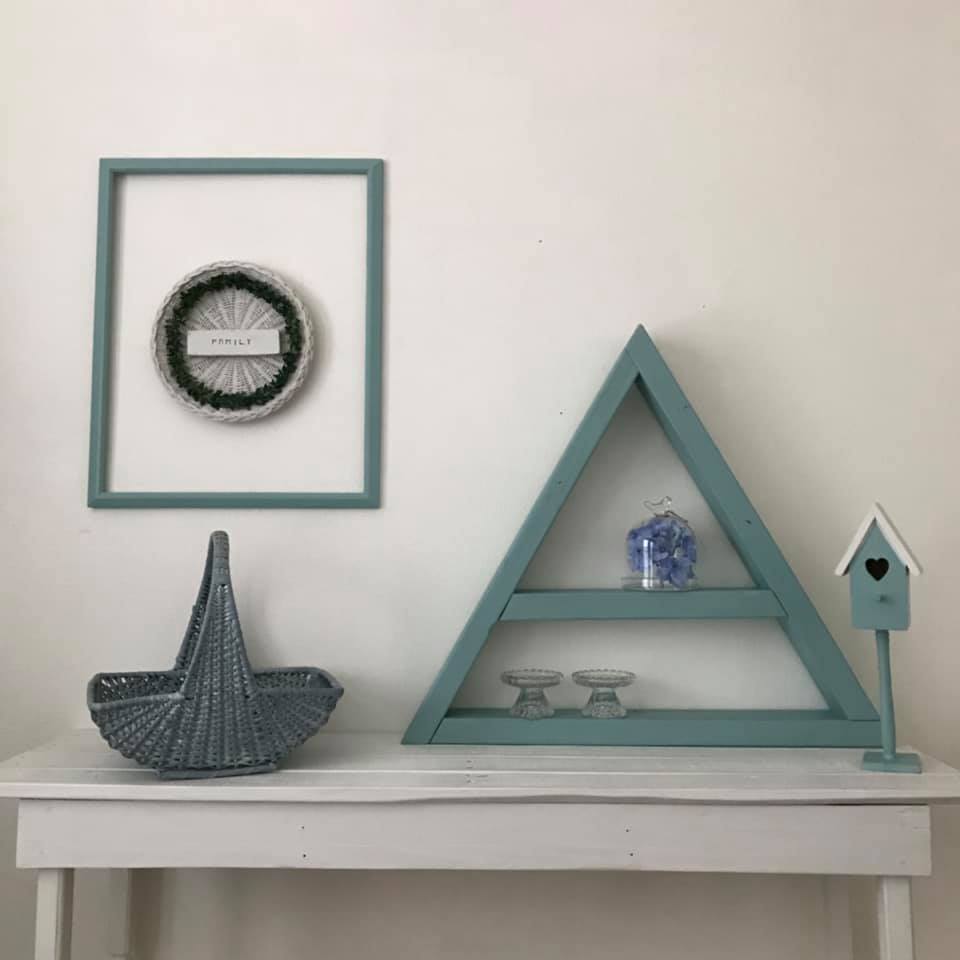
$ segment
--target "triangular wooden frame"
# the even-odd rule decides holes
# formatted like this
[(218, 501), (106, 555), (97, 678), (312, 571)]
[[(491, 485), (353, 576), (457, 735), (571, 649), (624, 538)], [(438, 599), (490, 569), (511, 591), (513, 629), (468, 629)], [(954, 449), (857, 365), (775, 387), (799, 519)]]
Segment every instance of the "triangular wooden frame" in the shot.
[[(405, 743), (451, 743), (782, 746), (876, 746), (881, 740), (877, 713), (783, 555), (696, 414), (643, 326), (636, 329), (577, 429), (405, 733)], [(639, 710), (617, 720), (583, 719), (577, 711), (559, 711), (552, 719), (533, 721), (512, 718), (506, 710), (450, 710), (450, 705), (496, 622), (503, 620), (560, 619), (670, 619), (675, 618), (717, 619), (776, 618), (823, 696), (828, 710)], [(612, 590), (517, 591), (520, 580), (623, 400), (635, 384), (640, 390), (677, 453), (754, 579), (755, 589), (709, 589), (672, 593)]]

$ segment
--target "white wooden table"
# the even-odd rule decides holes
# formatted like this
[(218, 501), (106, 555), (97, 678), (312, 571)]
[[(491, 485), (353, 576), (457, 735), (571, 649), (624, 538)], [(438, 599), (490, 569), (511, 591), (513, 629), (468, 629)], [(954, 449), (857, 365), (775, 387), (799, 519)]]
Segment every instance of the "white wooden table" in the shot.
[[(960, 772), (926, 756), (921, 776), (864, 772), (858, 767), (862, 750), (772, 749), (402, 746), (395, 735), (321, 734), (296, 753), (279, 773), (205, 781), (162, 781), (108, 749), (94, 730), (81, 730), (0, 764), (0, 797), (19, 798), (17, 866), (38, 869), (36, 960), (69, 960), (73, 870), (111, 867), (113, 890), (107, 954), (120, 958), (129, 954), (129, 869), (143, 868), (439, 869), (680, 871), (877, 876), (880, 942), (882, 960), (913, 958), (910, 878), (931, 873), (930, 804), (960, 800)], [(840, 942), (831, 957), (850, 952)]]

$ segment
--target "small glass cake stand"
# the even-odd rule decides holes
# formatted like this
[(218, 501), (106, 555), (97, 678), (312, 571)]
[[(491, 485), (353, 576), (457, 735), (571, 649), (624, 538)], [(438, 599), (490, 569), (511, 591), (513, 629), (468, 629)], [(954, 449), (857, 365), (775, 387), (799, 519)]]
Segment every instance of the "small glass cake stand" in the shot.
[(553, 717), (554, 711), (545, 694), (545, 689), (559, 684), (563, 678), (563, 673), (554, 670), (531, 668), (505, 670), (500, 676), (503, 683), (521, 690), (516, 701), (510, 710), (510, 716), (531, 720)]
[(637, 677), (633, 672), (613, 669), (591, 669), (575, 671), (571, 676), (576, 684), (590, 688), (591, 692), (589, 699), (581, 712), (584, 717), (601, 719), (622, 718), (627, 715), (627, 711), (617, 696), (616, 689), (632, 684)]

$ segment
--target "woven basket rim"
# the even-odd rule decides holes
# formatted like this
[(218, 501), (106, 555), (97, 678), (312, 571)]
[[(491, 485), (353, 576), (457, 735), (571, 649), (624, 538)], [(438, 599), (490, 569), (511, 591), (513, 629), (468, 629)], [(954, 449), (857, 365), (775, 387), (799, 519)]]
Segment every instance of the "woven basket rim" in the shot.
[[(173, 669), (171, 670), (121, 671), (98, 672), (87, 683), (87, 707), (92, 712), (101, 711), (121, 706), (181, 699), (187, 699), (182, 690), (182, 685), (172, 691), (104, 701), (95, 700), (95, 691), (98, 683), (105, 677), (117, 678), (156, 677), (162, 676), (185, 680), (187, 669)], [(338, 699), (344, 694), (344, 688), (329, 672), (321, 668), (301, 666), (282, 666), (252, 670), (254, 679), (260, 676), (284, 673), (309, 673), (319, 677), (327, 683), (323, 690), (324, 694)], [(275, 687), (257, 691), (257, 695), (273, 695), (293, 692), (301, 694), (308, 688), (292, 685)]]
[[(151, 338), (151, 349), (154, 366), (166, 391), (182, 406), (195, 413), (218, 422), (233, 423), (249, 422), (272, 414), (286, 404), (304, 384), (311, 362), (314, 348), (314, 331), (310, 318), (300, 298), (280, 276), (257, 264), (239, 260), (221, 260), (202, 265), (179, 279), (166, 294), (155, 316)], [(240, 410), (216, 409), (193, 399), (176, 381), (170, 368), (166, 353), (166, 319), (175, 299), (187, 288), (218, 275), (232, 272), (241, 272), (274, 286), (288, 298), (294, 306), (303, 334), (303, 345), (294, 373), (278, 394), (266, 403)]]

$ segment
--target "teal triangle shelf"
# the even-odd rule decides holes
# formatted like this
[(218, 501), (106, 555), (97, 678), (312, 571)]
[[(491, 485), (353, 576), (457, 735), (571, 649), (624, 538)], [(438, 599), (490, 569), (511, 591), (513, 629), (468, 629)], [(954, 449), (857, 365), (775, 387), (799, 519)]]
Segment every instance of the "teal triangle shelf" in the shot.
[[(638, 327), (625, 347), (547, 481), (404, 735), (404, 743), (452, 743), (771, 746), (877, 746), (881, 740), (878, 716), (864, 690), (773, 539), (693, 409), (644, 327)], [(560, 620), (691, 619), (703, 620), (773, 618), (780, 624), (827, 705), (827, 710), (641, 710), (617, 720), (594, 720), (559, 710), (554, 718), (535, 721), (512, 718), (507, 710), (451, 710), (452, 702), (495, 624), (501, 621)], [(755, 588), (703, 589), (672, 593), (611, 590), (520, 591), (518, 584), (623, 400), (634, 386), (639, 389), (754, 580)]]

